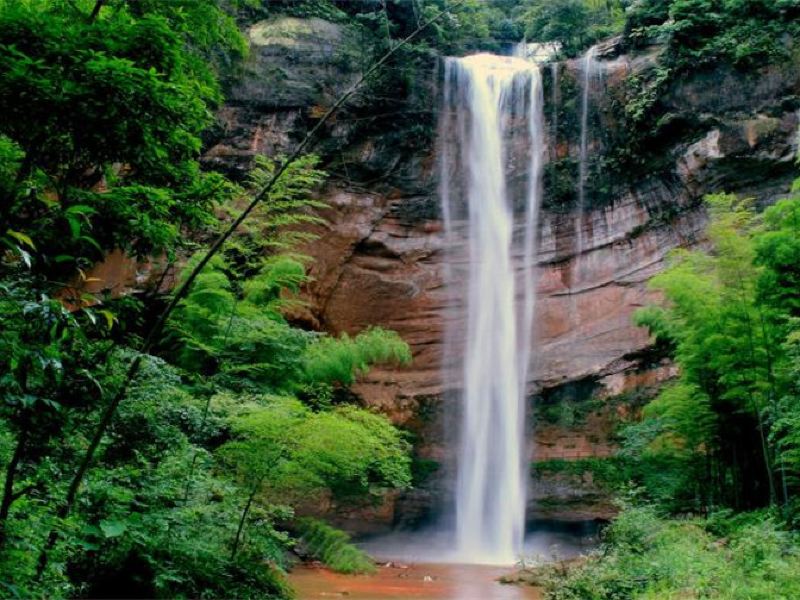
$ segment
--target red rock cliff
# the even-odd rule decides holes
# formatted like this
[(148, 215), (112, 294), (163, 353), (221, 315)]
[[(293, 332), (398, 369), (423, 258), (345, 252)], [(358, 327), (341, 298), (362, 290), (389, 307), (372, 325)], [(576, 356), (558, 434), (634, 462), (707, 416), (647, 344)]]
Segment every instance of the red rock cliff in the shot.
[[(616, 150), (622, 126), (612, 106), (632, 74), (645, 74), (658, 63), (658, 48), (633, 56), (618, 56), (612, 44), (600, 52), (598, 81), (591, 92), (589, 210), (576, 209), (574, 171), (579, 152), (580, 63), (572, 61), (559, 65), (557, 83), (551, 70), (544, 71), (551, 161), (545, 183), (546, 200), (540, 226), (536, 359), (530, 383), (534, 460), (604, 457), (613, 452), (613, 426), (674, 371), (652, 348), (648, 334), (631, 323), (632, 312), (655, 299), (646, 282), (662, 268), (671, 249), (701, 244), (705, 217), (700, 201), (705, 193), (724, 190), (755, 195), (766, 202), (787, 191), (796, 149), (797, 111), (787, 99), (800, 95), (799, 75), (765, 69), (763, 73), (745, 74), (721, 68), (677, 81), (662, 100), (674, 114), (692, 120), (693, 132), (663, 136), (663, 147), (652, 149), (660, 167), (631, 178), (620, 178), (603, 167)], [(331, 205), (317, 239), (304, 250), (315, 258), (305, 295), (309, 307), (295, 318), (321, 330), (352, 333), (374, 324), (397, 330), (413, 349), (413, 366), (399, 370), (375, 370), (354, 388), (364, 403), (379, 409), (416, 434), (418, 456), (447, 463), (447, 447), (458, 411), (447, 399), (441, 364), (443, 333), (448, 322), (463, 323), (463, 315), (449, 305), (442, 283), (443, 239), (436, 194), (437, 155), (434, 136), (410, 143), (407, 119), (400, 126), (372, 114), (364, 99), (329, 127), (320, 149), (333, 176), (322, 197)], [(254, 154), (285, 151), (307, 131), (319, 106), (326, 106), (361, 68), (346, 29), (320, 20), (289, 19), (255, 25), (250, 31), (253, 53), (245, 72), (232, 88), (207, 160), (234, 172), (245, 169)], [(608, 514), (605, 498), (590, 477), (572, 478), (540, 477), (532, 487), (532, 515), (573, 518)], [(434, 477), (373, 518), (388, 522), (424, 518), (445, 494), (447, 477)], [(436, 107), (436, 69), (432, 66), (398, 102), (398, 110), (424, 115), (432, 132)], [(582, 228), (583, 248), (577, 248), (576, 229)]]

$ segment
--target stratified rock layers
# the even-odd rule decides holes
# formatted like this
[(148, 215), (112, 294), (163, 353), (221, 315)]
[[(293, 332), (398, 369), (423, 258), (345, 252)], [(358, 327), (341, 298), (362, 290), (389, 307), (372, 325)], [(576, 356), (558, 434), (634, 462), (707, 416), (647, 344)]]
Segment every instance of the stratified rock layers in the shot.
[[(604, 161), (620, 150), (614, 145), (625, 122), (617, 122), (612, 105), (633, 74), (643, 75), (658, 63), (657, 49), (634, 56), (600, 57), (601, 83), (593, 90), (588, 149), (593, 161), (584, 211), (547, 188), (540, 228), (534, 365), (530, 376), (532, 460), (573, 459), (608, 456), (614, 449), (613, 426), (675, 371), (653, 350), (648, 333), (632, 324), (633, 311), (658, 299), (647, 287), (648, 280), (663, 268), (671, 249), (701, 245), (705, 216), (701, 201), (703, 194), (720, 191), (744, 193), (768, 202), (788, 190), (797, 143), (800, 76), (782, 69), (745, 74), (724, 67), (677, 80), (661, 100), (669, 113), (693, 124), (692, 134), (660, 135), (660, 148), (648, 148), (660, 167), (637, 177), (603, 179)], [(375, 369), (353, 389), (360, 398), (415, 434), (417, 457), (445, 465), (379, 516), (384, 525), (427, 518), (446, 494), (450, 440), (459, 418), (451, 382), (461, 380), (443, 372), (441, 361), (446, 324), (464, 322), (463, 303), (449, 298), (443, 283), (444, 240), (437, 200), (437, 148), (432, 136), (425, 144), (394, 145), (402, 131), (372, 126), (370, 136), (362, 136), (363, 124), (349, 112), (327, 129), (321, 150), (333, 176), (322, 197), (331, 207), (325, 212), (326, 224), (317, 228), (318, 239), (304, 249), (314, 260), (304, 297), (309, 304), (292, 318), (324, 331), (354, 333), (374, 324), (396, 330), (412, 346), (414, 361), (407, 369)], [(252, 56), (220, 116), (220, 126), (206, 160), (234, 171), (243, 169), (255, 153), (284, 151), (306, 132), (316, 115), (359, 70), (346, 29), (319, 21), (282, 20), (258, 24), (251, 30)], [(552, 166), (575, 164), (579, 156), (579, 62), (561, 63), (557, 93), (545, 93)], [(609, 505), (589, 477), (577, 480), (539, 479), (532, 485), (531, 515), (541, 517), (580, 518), (608, 515)], [(429, 114), (436, 111), (435, 69), (429, 70), (406, 96), (403, 110)], [(350, 515), (340, 508), (342, 523)]]

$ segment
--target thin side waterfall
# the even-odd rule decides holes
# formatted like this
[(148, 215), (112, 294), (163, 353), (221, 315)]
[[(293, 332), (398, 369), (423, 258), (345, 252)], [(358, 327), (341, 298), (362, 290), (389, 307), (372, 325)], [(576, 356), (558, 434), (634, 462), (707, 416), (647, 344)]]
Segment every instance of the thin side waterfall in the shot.
[(582, 82), (581, 119), (578, 188), (578, 215), (576, 227), (577, 243), (576, 255), (580, 255), (583, 250), (585, 242), (583, 228), (584, 213), (586, 209), (585, 191), (588, 174), (588, 123), (590, 107), (590, 96), (592, 81), (596, 64), (596, 47), (592, 46), (586, 53), (581, 60)]
[[(454, 305), (465, 297), (466, 323), (451, 322), (446, 338), (444, 363), (456, 374), (453, 384), (461, 391), (463, 412), (460, 433), (455, 496), (456, 559), (463, 562), (505, 564), (514, 562), (522, 549), (525, 519), (527, 445), (525, 439), (525, 391), (530, 363), (535, 302), (535, 256), (545, 143), (541, 78), (538, 65), (519, 58), (481, 54), (463, 58), (448, 58), (445, 64), (444, 108), (441, 127), (441, 182), (442, 208), (450, 259), (446, 272)], [(528, 184), (522, 185), (508, 177), (508, 172), (523, 167)]]
[(552, 87), (552, 96), (551, 100), (552, 108), (552, 114), (551, 118), (552, 124), (552, 141), (551, 145), (553, 149), (554, 155), (557, 151), (558, 135), (558, 130), (559, 122), (558, 118), (559, 102), (559, 62), (554, 61), (550, 64)]

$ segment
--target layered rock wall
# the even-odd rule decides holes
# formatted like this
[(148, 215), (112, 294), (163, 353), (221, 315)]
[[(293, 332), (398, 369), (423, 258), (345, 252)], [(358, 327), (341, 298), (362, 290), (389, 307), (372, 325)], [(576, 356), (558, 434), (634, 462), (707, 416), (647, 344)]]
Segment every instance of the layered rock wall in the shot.
[[(674, 373), (672, 365), (652, 349), (648, 333), (632, 324), (633, 311), (658, 299), (647, 287), (648, 280), (662, 269), (671, 249), (701, 245), (705, 218), (702, 195), (721, 190), (754, 195), (767, 202), (788, 190), (797, 143), (800, 74), (766, 67), (761, 73), (741, 73), (725, 68), (698, 73), (674, 82), (661, 100), (674, 120), (659, 136), (659, 146), (649, 148), (655, 166), (638, 174), (613, 171), (627, 123), (618, 117), (626, 85), (658, 66), (658, 47), (631, 56), (619, 55), (613, 44), (600, 54), (590, 98), (589, 163), (585, 206), (577, 206), (577, 175), (580, 152), (581, 61), (568, 61), (558, 65), (557, 86), (553, 68), (544, 70), (550, 155), (539, 241), (535, 357), (530, 384), (533, 461), (576, 460), (608, 456), (614, 449), (614, 428)], [(443, 375), (441, 362), (445, 329), (465, 321), (458, 304), (450, 301), (443, 284), (444, 241), (437, 200), (437, 156), (435, 140), (436, 68), (421, 69), (414, 87), (404, 92), (397, 109), (414, 116), (429, 135), (412, 134), (407, 117), (401, 127), (371, 114), (367, 97), (327, 128), (320, 150), (333, 176), (321, 196), (330, 205), (316, 240), (304, 249), (314, 260), (305, 296), (307, 308), (292, 316), (296, 321), (331, 333), (356, 332), (373, 324), (396, 330), (411, 345), (415, 361), (406, 369), (376, 369), (353, 388), (364, 403), (383, 412), (416, 435), (418, 461), (429, 466), (416, 489), (379, 514), (385, 524), (426, 518), (446, 495), (448, 444), (458, 420), (453, 376)], [(257, 24), (249, 31), (253, 56), (232, 89), (207, 153), (207, 161), (233, 172), (243, 171), (255, 154), (287, 151), (313, 124), (321, 111), (363, 69), (353, 48), (353, 30), (319, 21), (283, 20)], [(532, 484), (531, 515), (581, 518), (607, 515), (610, 507), (591, 479), (539, 476)]]

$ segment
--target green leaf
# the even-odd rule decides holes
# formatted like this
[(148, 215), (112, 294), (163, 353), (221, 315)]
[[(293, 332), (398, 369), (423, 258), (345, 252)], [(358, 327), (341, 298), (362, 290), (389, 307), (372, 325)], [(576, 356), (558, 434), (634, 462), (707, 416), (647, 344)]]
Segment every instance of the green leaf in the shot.
[(84, 235), (77, 238), (81, 241), (83, 241), (91, 245), (101, 253), (103, 252), (101, 247), (95, 239), (89, 236)]
[(111, 311), (105, 309), (97, 311), (97, 312), (105, 317), (108, 329), (111, 330), (113, 326), (117, 319), (115, 315)]
[(78, 219), (67, 215), (67, 222), (69, 226), (71, 235), (73, 239), (77, 239), (80, 235), (81, 229), (81, 225)]
[(88, 205), (82, 205), (74, 205), (65, 210), (65, 214), (70, 215), (90, 215), (96, 213), (96, 210), (92, 207)]
[(127, 530), (128, 526), (125, 521), (115, 520), (109, 520), (100, 520), (99, 527), (103, 534), (107, 538), (115, 538), (124, 534)]
[(29, 236), (23, 233), (8, 229), (6, 233), (21, 243), (26, 245), (32, 249), (36, 251), (36, 246), (32, 240)]

